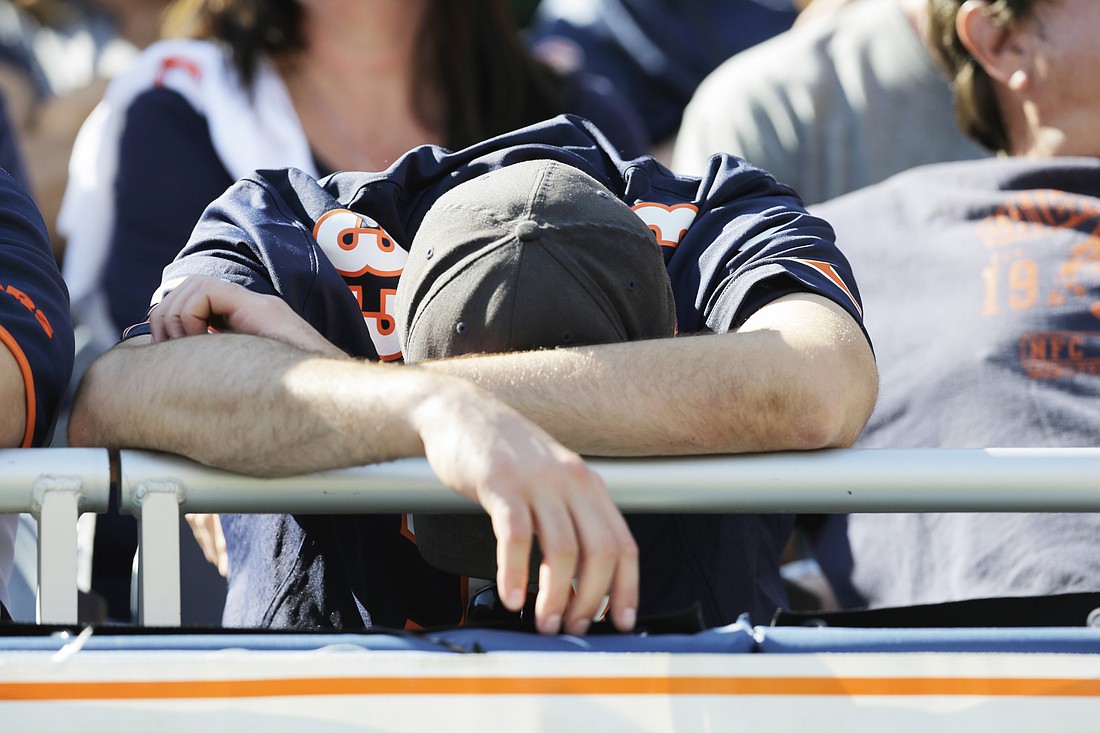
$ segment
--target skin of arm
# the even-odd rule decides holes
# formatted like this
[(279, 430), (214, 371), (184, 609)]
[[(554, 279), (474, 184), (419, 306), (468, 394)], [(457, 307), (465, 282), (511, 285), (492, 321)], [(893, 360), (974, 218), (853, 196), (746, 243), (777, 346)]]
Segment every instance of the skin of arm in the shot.
[(0, 447), (17, 447), (21, 445), (26, 427), (26, 400), (24, 378), (15, 358), (7, 348), (0, 344), (0, 404), (4, 413), (0, 416)]
[[(735, 332), (615, 344), (466, 357), (419, 362), (417, 367), (465, 379), (493, 393), (574, 450), (589, 455), (630, 456), (713, 454), (848, 447), (854, 442), (872, 412), (877, 394), (877, 371), (871, 349), (861, 329), (844, 309), (820, 295), (797, 293), (779, 298), (756, 311)], [(302, 320), (288, 313), (280, 299), (264, 297), (236, 299), (240, 287), (208, 278), (190, 278), (171, 291), (171, 302), (156, 309), (151, 323), (154, 340), (167, 340), (205, 332), (215, 313), (232, 331), (270, 337), (318, 354), (340, 357), (344, 354)], [(688, 364), (691, 378), (679, 377)]]
[[(175, 452), (211, 466), (258, 476), (291, 475), (423, 454), (442, 482), (481, 505), (491, 517), (498, 542), (498, 581), (505, 604), (516, 611), (522, 606), (527, 586), (527, 561), (537, 531), (545, 560), (540, 570), (535, 622), (543, 633), (584, 633), (606, 594), (611, 596), (612, 620), (622, 631), (634, 627), (638, 593), (637, 546), (601, 480), (579, 457), (510, 408), (467, 380), (418, 368), (356, 361), (316, 342), (323, 354), (303, 349), (315, 333), (278, 298), (259, 295), (223, 281), (209, 281), (197, 288), (174, 290), (154, 312), (156, 344), (141, 336), (113, 348), (89, 368), (78, 391), (69, 425), (70, 445), (140, 448)], [(230, 332), (266, 321), (291, 335), (286, 341), (241, 332), (186, 338), (168, 337), (163, 322), (199, 324), (214, 320)], [(175, 318), (176, 306), (207, 308), (202, 318)], [(575, 576), (579, 582), (575, 597), (570, 585)]]
[(508, 403), (570, 447), (586, 455), (626, 456), (734, 453), (851, 446), (871, 414), (877, 394), (877, 371), (869, 344), (855, 321), (831, 300), (805, 293), (784, 296), (758, 310), (735, 332), (628, 343), (420, 362), (425, 368), (469, 379)]

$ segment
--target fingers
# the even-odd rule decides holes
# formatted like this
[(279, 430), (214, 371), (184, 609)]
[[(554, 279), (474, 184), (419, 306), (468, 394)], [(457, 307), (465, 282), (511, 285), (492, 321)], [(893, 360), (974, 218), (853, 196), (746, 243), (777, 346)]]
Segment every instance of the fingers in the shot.
[(637, 619), (637, 610), (639, 603), (640, 573), (639, 566), (639, 550), (628, 525), (622, 515), (608, 498), (611, 513), (617, 521), (613, 523), (618, 546), (618, 556), (609, 597), (612, 622), (619, 631), (626, 632), (633, 630)]
[(527, 576), (533, 529), (537, 533), (543, 558), (539, 571), (538, 594), (535, 605), (535, 624), (540, 633), (553, 634), (562, 631), (576, 635), (585, 634), (609, 596), (615, 627), (622, 631), (632, 630), (636, 618), (639, 578), (637, 548), (624, 519), (607, 494), (602, 480), (578, 458), (564, 462), (568, 470), (558, 476), (559, 486), (551, 485), (552, 471), (540, 471), (525, 480), (535, 483), (533, 504), (513, 503), (489, 508), (497, 538), (498, 588), (505, 606), (512, 610), (520, 610), (526, 597)]
[(228, 573), (228, 553), (218, 514), (206, 514), (190, 513), (185, 515), (186, 520), (191, 528), (196, 541), (202, 550), (205, 558), (218, 569), (219, 573), (225, 578)]
[(497, 541), (497, 584), (503, 605), (516, 612), (522, 608), (527, 594), (529, 558), (535, 535), (544, 556), (539, 571), (539, 588), (535, 606), (535, 624), (541, 633), (585, 633), (606, 597), (610, 597), (615, 627), (626, 632), (633, 628), (639, 596), (638, 550), (624, 519), (611, 499), (602, 480), (582, 459), (517, 413), (481, 393), (465, 386), (453, 393), (438, 389), (412, 414), (426, 457), (439, 478), (458, 492), (480, 503), (490, 516)]
[[(563, 505), (554, 501), (541, 501), (537, 513), (537, 522), (540, 547), (544, 556), (539, 571), (538, 594), (535, 605), (535, 616), (536, 626), (541, 633), (554, 634), (560, 631), (568, 608), (572, 607), (572, 581), (577, 568), (580, 551), (572, 517)], [(588, 628), (577, 629), (575, 622), (573, 627), (565, 627), (571, 633), (584, 633)]]
[(342, 358), (346, 355), (326, 339), (303, 319), (280, 297), (254, 292), (236, 283), (208, 277), (190, 277), (178, 283), (166, 285), (161, 289), (173, 286), (150, 313), (149, 324), (154, 343), (207, 333), (209, 329), (276, 339), (299, 349), (327, 356)]
[(170, 340), (205, 333), (213, 319), (220, 314), (216, 311), (214, 299), (222, 286), (236, 287), (223, 281), (201, 278), (188, 278), (177, 285), (163, 297), (150, 314), (150, 328), (154, 342)]
[(496, 551), (498, 592), (506, 608), (518, 612), (524, 605), (527, 596), (529, 560), (533, 541), (533, 527), (530, 512), (522, 502), (501, 501), (498, 505), (489, 509), (497, 544)]
[(593, 487), (592, 510), (574, 515), (581, 548), (580, 565), (576, 572), (575, 593), (565, 617), (564, 629), (570, 634), (584, 634), (604, 606), (605, 598), (609, 598), (613, 621), (619, 630), (628, 631), (633, 628), (638, 600), (639, 571), (637, 547), (623, 517), (607, 495), (601, 479), (593, 473), (592, 481), (599, 485)]
[(259, 335), (260, 326), (255, 323), (265, 323), (276, 316), (262, 316), (266, 310), (275, 310), (284, 305), (281, 300), (255, 293), (240, 285), (223, 280), (205, 277), (190, 277), (179, 283), (163, 297), (150, 314), (150, 326), (154, 341), (169, 340), (207, 333), (210, 328), (231, 330)]

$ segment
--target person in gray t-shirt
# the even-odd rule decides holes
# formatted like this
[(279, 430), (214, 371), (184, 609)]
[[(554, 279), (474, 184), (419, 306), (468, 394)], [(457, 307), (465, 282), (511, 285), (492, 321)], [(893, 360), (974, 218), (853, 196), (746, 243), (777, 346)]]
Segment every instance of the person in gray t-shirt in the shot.
[(951, 91), (919, 35), (925, 0), (858, 0), (835, 10), (822, 11), (817, 18), (801, 20), (794, 28), (729, 59), (702, 83), (687, 108), (675, 144), (672, 167), (679, 172), (696, 175), (705, 168), (709, 156), (718, 151), (737, 155), (771, 172), (779, 180), (792, 186), (807, 203), (817, 203), (880, 181), (893, 174), (921, 164), (984, 157), (982, 148), (960, 132), (953, 118)]
[[(831, 223), (861, 285), (866, 326), (875, 344), (881, 378), (879, 402), (857, 446), (867, 448), (941, 447), (946, 448), (1095, 446), (1100, 435), (1100, 239), (1100, 129), (1093, 123), (1100, 110), (1100, 54), (1094, 40), (1100, 29), (1100, 5), (1093, 0), (1023, 0), (1015, 3), (931, 0), (931, 28), (943, 44), (938, 49), (954, 79), (961, 127), (1000, 157), (927, 166), (897, 176), (883, 183), (810, 209)], [(878, 607), (993, 597), (1100, 591), (1100, 514), (863, 514), (848, 517), (849, 548), (830, 547), (824, 565), (851, 549), (851, 563), (834, 578), (844, 601)]]

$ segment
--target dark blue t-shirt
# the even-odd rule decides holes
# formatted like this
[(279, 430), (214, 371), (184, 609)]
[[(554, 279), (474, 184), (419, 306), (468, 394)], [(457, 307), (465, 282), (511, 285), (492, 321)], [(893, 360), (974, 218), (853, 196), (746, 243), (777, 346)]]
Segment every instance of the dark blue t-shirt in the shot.
[[(626, 161), (590, 122), (566, 115), (454, 153), (432, 146), (416, 148), (383, 173), (338, 173), (318, 181), (297, 170), (260, 171), (240, 181), (210, 206), (179, 258), (165, 269), (165, 281), (200, 275), (224, 278), (261, 293), (278, 295), (328, 339), (351, 355), (388, 361), (401, 358), (392, 319), (394, 294), (410, 244), (427, 210), (445, 191), (491, 170), (527, 160), (553, 159), (577, 168), (595, 178), (628, 205), (650, 226), (661, 245), (673, 288), (680, 333), (727, 332), (773, 299), (795, 292), (816, 292), (841, 304), (860, 323), (858, 294), (846, 261), (834, 245), (831, 227), (806, 213), (796, 195), (763, 172), (734, 157), (716, 157), (704, 178), (678, 177), (647, 156)], [(459, 579), (429, 568), (403, 533), (400, 516), (243, 516), (224, 518), (231, 563), (225, 623), (230, 625), (355, 627), (371, 623), (386, 626), (455, 624), (462, 613)], [(698, 605), (710, 626), (732, 622), (744, 611), (763, 621), (785, 602), (777, 561), (791, 527), (789, 515), (639, 515), (628, 519), (641, 551), (642, 593), (639, 614), (650, 617)], [(690, 364), (669, 379), (692, 379)], [(146, 323), (128, 333), (148, 332)]]
[(637, 109), (653, 143), (662, 143), (678, 130), (682, 112), (703, 79), (729, 57), (790, 28), (798, 14), (791, 0), (590, 0), (582, 2), (542, 0), (528, 33), (535, 53), (567, 67), (571, 65), (604, 78)]

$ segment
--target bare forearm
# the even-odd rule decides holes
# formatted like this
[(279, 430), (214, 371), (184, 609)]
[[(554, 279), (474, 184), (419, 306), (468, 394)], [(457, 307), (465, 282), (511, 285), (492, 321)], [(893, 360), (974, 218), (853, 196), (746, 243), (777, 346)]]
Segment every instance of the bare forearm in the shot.
[(447, 397), (448, 389), (458, 392), (474, 389), (458, 380), (447, 380), (442, 390), (435, 376), (413, 369), (318, 357), (264, 338), (226, 334), (196, 337), (149, 345), (117, 347), (93, 365), (81, 385), (70, 424), (70, 444), (163, 450), (182, 454), (208, 465), (256, 475), (285, 475), (374, 462), (423, 453), (417, 425)]
[(779, 301), (763, 309), (737, 333), (428, 362), (426, 366), (470, 379), (494, 393), (577, 451), (591, 455), (674, 455), (804, 449), (851, 445), (873, 408), (878, 380), (869, 347), (855, 323), (835, 305), (803, 299)]
[[(208, 279), (178, 284), (153, 311), (149, 325), (158, 342), (117, 347), (91, 366), (79, 391), (70, 423), (70, 444), (159, 449), (179, 453), (216, 467), (264, 476), (300, 473), (422, 454), (441, 481), (488, 512), (497, 540), (497, 581), (505, 606), (518, 611), (527, 595), (530, 548), (536, 532), (543, 552), (535, 617), (540, 631), (584, 633), (603, 596), (610, 596), (614, 624), (624, 632), (634, 625), (638, 596), (638, 549), (599, 477), (582, 460), (520, 414), (467, 380), (413, 366), (390, 366), (352, 360), (336, 350), (278, 299), (256, 294), (234, 284)], [(228, 330), (216, 336), (204, 333), (212, 318)]]
[(20, 445), (23, 439), (27, 420), (25, 387), (23, 375), (14, 356), (4, 345), (0, 343), (0, 405), (3, 412), (0, 416), (0, 447), (15, 447)]

